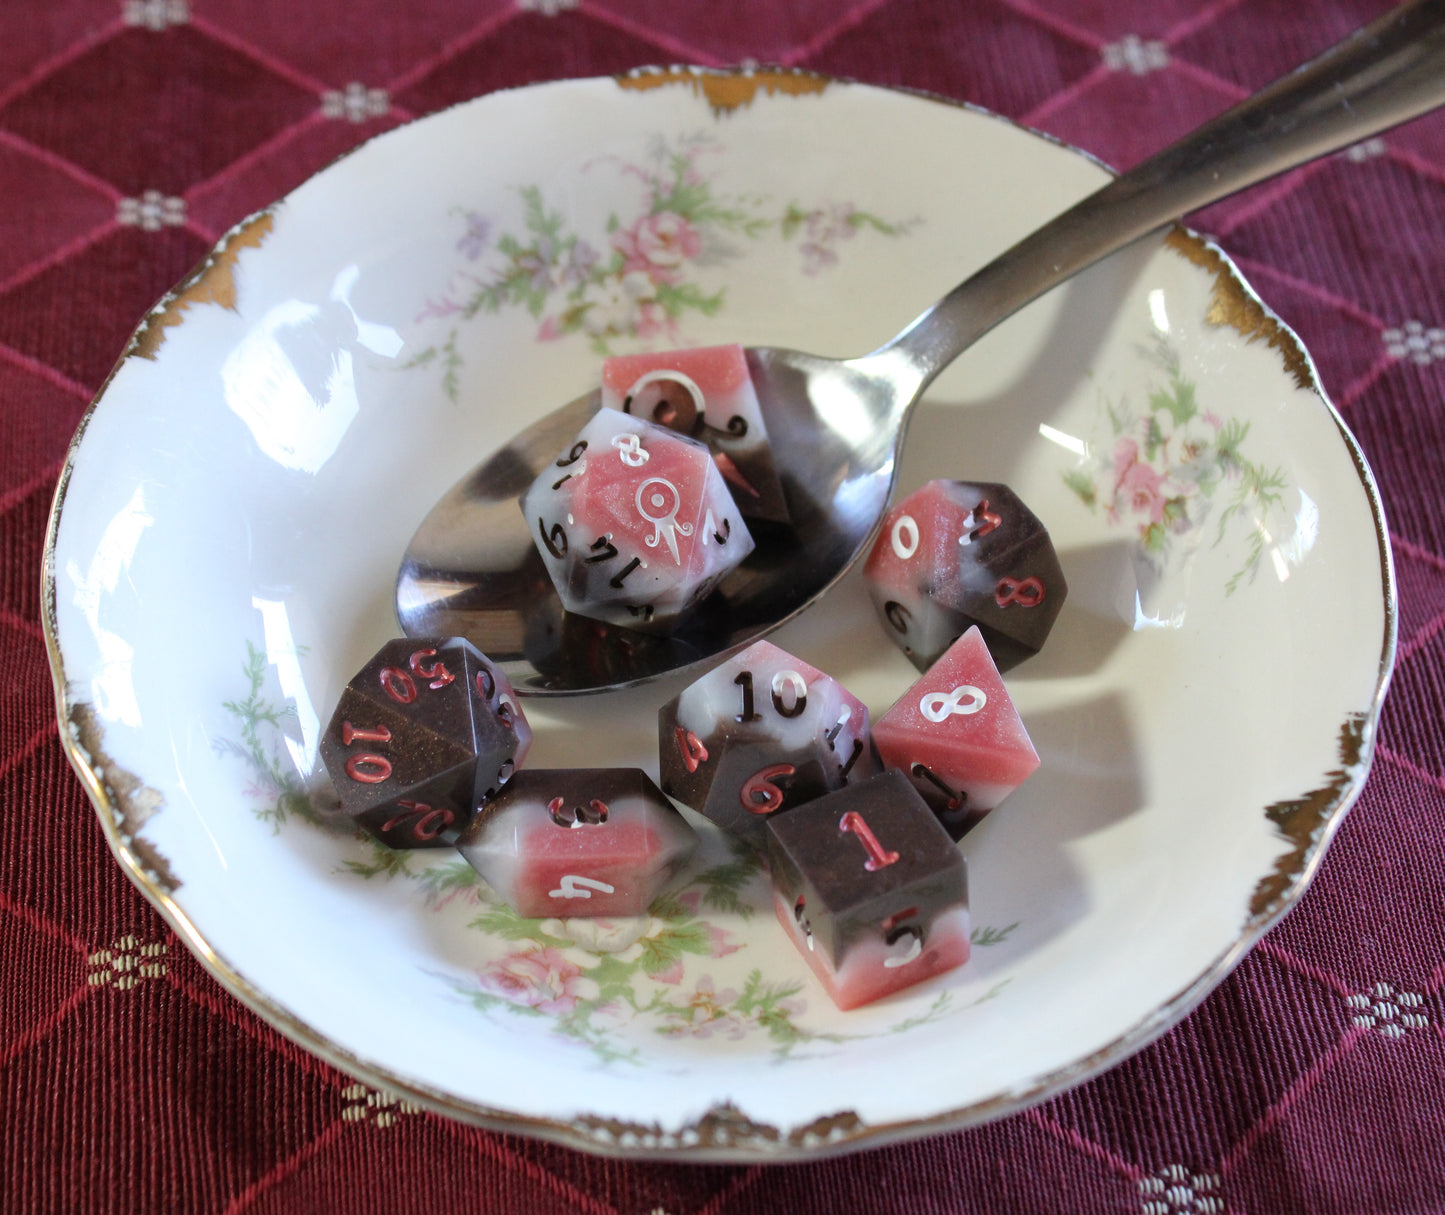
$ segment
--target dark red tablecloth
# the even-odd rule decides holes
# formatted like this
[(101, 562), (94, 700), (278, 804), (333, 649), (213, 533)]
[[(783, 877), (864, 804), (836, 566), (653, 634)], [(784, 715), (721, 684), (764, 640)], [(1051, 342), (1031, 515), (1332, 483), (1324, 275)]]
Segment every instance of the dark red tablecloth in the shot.
[(1445, 115), (1422, 120), (1195, 217), (1237, 258), (1265, 300), (1301, 333), (1382, 485), (1400, 586), (1400, 655), (1373, 774), (1304, 900), (1184, 1025), (1115, 1070), (1036, 1109), (984, 1128), (810, 1165), (705, 1167), (611, 1161), (479, 1130), (393, 1104), (290, 1044), (214, 983), (111, 860), (95, 816), (58, 743), (37, 589), (45, 520), (68, 437), (144, 311), (232, 224), (378, 130), (501, 86), (668, 62), (785, 64), (965, 98), (1049, 131), (1123, 167), (1385, 9), (1377, 0), (421, 0), (408, 4), (282, 0), (49, 0), (0, 10), (0, 614), (5, 672), (0, 708), (0, 1210), (250, 1212), (479, 1210), (647, 1215), (839, 1212), (1109, 1211), (1151, 1215), (1285, 1212), (1420, 1212), (1445, 1210), (1445, 467)]

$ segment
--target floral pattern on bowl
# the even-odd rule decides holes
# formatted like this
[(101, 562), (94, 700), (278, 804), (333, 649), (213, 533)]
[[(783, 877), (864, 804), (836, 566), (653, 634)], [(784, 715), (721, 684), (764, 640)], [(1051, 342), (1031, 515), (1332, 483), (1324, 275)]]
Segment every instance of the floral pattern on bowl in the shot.
[(842, 247), (863, 231), (894, 238), (909, 231), (915, 220), (887, 220), (847, 202), (777, 203), (765, 194), (727, 192), (718, 185), (718, 168), (708, 169), (724, 146), (716, 137), (702, 134), (673, 141), (658, 136), (643, 159), (605, 158), (583, 167), (584, 177), (607, 175), (637, 183), (628, 210), (606, 216), (604, 240), (589, 239), (570, 227), (536, 184), (518, 187), (523, 206), (523, 231), (500, 231), (492, 216), (458, 207), (454, 213), (463, 229), (454, 246), (466, 261), (440, 293), (428, 299), (418, 319), (450, 325), (445, 337), (415, 354), (412, 365), (441, 364), (446, 393), (455, 399), (462, 359), (458, 344), (458, 328), (478, 316), (521, 307), (537, 320), (539, 341), (585, 333), (597, 354), (608, 354), (615, 339), (630, 338), (676, 346), (687, 343), (683, 324), (689, 315), (714, 316), (723, 306), (727, 287), (707, 283), (707, 272), (737, 257), (741, 243), (765, 240), (796, 248), (804, 275), (820, 275), (838, 263)]

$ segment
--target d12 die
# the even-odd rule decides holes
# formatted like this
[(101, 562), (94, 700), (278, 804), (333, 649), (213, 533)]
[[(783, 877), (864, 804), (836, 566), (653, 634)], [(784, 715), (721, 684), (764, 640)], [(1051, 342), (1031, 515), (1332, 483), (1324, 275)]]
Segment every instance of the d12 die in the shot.
[(696, 844), (696, 834), (641, 769), (609, 769), (531, 769), (518, 772), (497, 795), (487, 801), (458, 848), (467, 861), (514, 910), (527, 917), (640, 916), (682, 868)]
[(789, 516), (768, 440), (762, 413), (742, 346), (727, 345), (661, 352), (620, 355), (604, 359), (602, 375), (602, 404), (652, 421), (705, 443), (744, 517), (786, 522)]
[(967, 627), (979, 626), (1000, 670), (1006, 670), (1040, 650), (1052, 628), (1068, 591), (1053, 544), (1041, 522), (1006, 485), (933, 480), (911, 494), (888, 513), (865, 566), (865, 580), (887, 632), (921, 671), (927, 669)]
[(843, 1009), (859, 1006), (965, 963), (970, 952), (966, 867), (961, 853), (905, 778), (897, 772), (887, 772), (868, 781), (837, 791), (768, 822), (766, 831), (776, 915), (835, 1003)]
[(575, 443), (523, 494), (522, 508), (559, 596), (568, 611), (637, 629), (665, 631), (674, 627), (754, 548), (752, 539), (705, 446), (659, 425), (612, 410), (602, 410), (586, 424)]
[(769, 642), (759, 640), (695, 682), (659, 712), (660, 778), (664, 791), (761, 850), (765, 819), (878, 771), (870, 740), (868, 711), (860, 701), (829, 676)]
[(342, 811), (383, 842), (401, 848), (451, 845), (471, 820), (480, 801), (504, 785), (529, 748), (532, 734), (508, 680), (490, 660), (463, 638), (432, 640), (409, 638), (387, 642), (346, 687), (320, 745), (320, 753), (339, 795)]
[(884, 765), (904, 772), (955, 840), (964, 834), (1038, 768), (1040, 761), (978, 629), (971, 628), (874, 724), (873, 735)]

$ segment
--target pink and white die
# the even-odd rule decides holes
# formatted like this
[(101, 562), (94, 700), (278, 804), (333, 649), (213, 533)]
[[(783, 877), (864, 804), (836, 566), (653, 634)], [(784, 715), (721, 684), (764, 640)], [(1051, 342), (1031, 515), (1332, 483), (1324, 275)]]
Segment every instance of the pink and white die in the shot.
[(903, 771), (955, 840), (975, 825), (1038, 768), (1040, 760), (978, 628), (971, 628), (873, 724), (873, 739), (885, 767)]
[(741, 345), (727, 345), (614, 356), (603, 361), (602, 405), (644, 418), (707, 444), (744, 517), (785, 522), (789, 517), (759, 402)]
[(666, 631), (676, 627), (753, 548), (753, 540), (706, 446), (663, 427), (613, 410), (602, 410), (587, 423), (571, 446), (528, 488), (520, 503), (549, 574), (567, 611), (638, 629)]

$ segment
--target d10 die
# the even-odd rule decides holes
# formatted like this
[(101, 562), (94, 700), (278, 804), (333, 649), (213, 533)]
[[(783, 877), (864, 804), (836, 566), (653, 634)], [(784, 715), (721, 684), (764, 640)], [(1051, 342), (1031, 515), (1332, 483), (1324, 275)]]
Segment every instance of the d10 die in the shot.
[(697, 835), (642, 770), (620, 769), (531, 769), (518, 772), (497, 795), (487, 801), (458, 848), (467, 861), (514, 910), (527, 917), (584, 917), (641, 915), (676, 875), (695, 847)]
[(647, 419), (705, 443), (744, 517), (783, 521), (789, 517), (756, 393), (741, 345), (720, 346), (616, 356), (603, 360), (602, 404)]
[(866, 706), (829, 676), (769, 642), (758, 641), (696, 681), (659, 711), (660, 776), (663, 790), (757, 848), (764, 847), (763, 825), (767, 818), (877, 772)]
[(970, 951), (966, 869), (962, 854), (903, 776), (889, 771), (870, 780), (830, 794), (768, 823), (766, 831), (777, 917), (838, 1007), (849, 1010), (965, 963)]
[(638, 629), (664, 631), (676, 627), (753, 548), (752, 539), (705, 446), (658, 425), (612, 410), (602, 410), (586, 424), (575, 443), (523, 494), (522, 508), (565, 609), (585, 616)]
[(979, 626), (999, 668), (1005, 671), (1041, 649), (1068, 594), (1065, 579), (1048, 533), (1038, 519), (1006, 485), (933, 480), (914, 492), (888, 513), (865, 566), (865, 580), (887, 632), (921, 671), (927, 669), (967, 627)]
[(958, 839), (1040, 766), (1037, 755), (978, 628), (971, 628), (874, 724), (873, 736), (884, 765), (904, 772), (953, 838)]
[(409, 638), (387, 642), (346, 687), (320, 745), (320, 753), (339, 795), (342, 811), (383, 842), (399, 849), (453, 844), (471, 820), (480, 801), (504, 786), (528, 749), (533, 736), (508, 680), (495, 665), (465, 639), (428, 640)]

